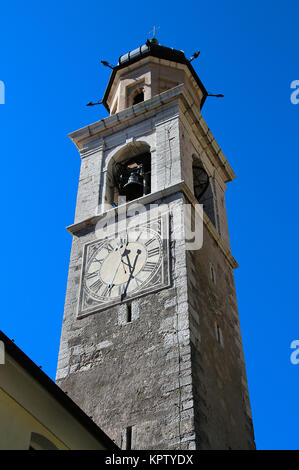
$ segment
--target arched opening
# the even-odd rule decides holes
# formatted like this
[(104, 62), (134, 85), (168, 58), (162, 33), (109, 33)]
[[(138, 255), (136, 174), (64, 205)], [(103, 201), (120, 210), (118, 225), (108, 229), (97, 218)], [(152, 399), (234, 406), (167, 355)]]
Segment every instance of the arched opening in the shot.
[(132, 142), (123, 147), (112, 159), (108, 166), (106, 178), (106, 201), (113, 206), (132, 201), (141, 197), (151, 192), (151, 155), (149, 145), (144, 142)]
[(144, 92), (143, 90), (139, 90), (138, 92), (137, 90), (137, 94), (136, 92), (133, 97), (133, 101), (132, 104), (134, 105), (144, 101)]
[(58, 450), (58, 448), (48, 439), (42, 435), (34, 432), (31, 433), (31, 438), (29, 448), (29, 450)]
[(144, 91), (143, 87), (139, 87), (133, 91), (132, 89), (129, 99), (129, 101), (131, 106), (139, 103), (144, 101)]
[(203, 163), (199, 157), (193, 156), (193, 162), (192, 166), (193, 174), (193, 186), (194, 194), (198, 202), (203, 205), (203, 209), (215, 227), (216, 227), (216, 223), (215, 204), (213, 191), (209, 175), (205, 169)]

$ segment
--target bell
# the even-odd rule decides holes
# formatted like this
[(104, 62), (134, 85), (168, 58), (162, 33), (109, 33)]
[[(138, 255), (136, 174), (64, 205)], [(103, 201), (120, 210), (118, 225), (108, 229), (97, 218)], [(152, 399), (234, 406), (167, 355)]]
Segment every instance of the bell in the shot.
[(135, 172), (131, 172), (131, 173), (127, 182), (124, 186), (124, 191), (126, 198), (127, 201), (131, 201), (138, 198), (143, 196), (143, 181), (141, 177)]

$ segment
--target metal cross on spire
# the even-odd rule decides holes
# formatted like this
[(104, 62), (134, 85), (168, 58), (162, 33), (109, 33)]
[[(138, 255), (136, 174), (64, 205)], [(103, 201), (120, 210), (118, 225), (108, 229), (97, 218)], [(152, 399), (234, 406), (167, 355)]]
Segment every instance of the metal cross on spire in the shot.
[(153, 39), (157, 38), (156, 37), (156, 32), (159, 28), (160, 30), (160, 27), (155, 25), (153, 26), (153, 30), (152, 30), (148, 33), (153, 35)]

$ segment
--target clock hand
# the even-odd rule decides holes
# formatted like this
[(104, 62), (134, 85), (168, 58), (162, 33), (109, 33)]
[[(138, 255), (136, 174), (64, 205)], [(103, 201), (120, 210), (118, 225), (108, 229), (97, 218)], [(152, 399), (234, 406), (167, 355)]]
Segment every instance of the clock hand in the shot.
[(122, 266), (124, 270), (124, 273), (127, 274), (127, 272), (123, 263), (122, 259), (126, 250), (127, 244), (128, 244), (128, 240), (125, 245), (124, 251), (121, 254), (120, 249), (123, 248), (123, 244), (121, 243), (117, 248), (117, 250), (120, 256), (120, 260), (122, 261)]
[(128, 252), (126, 255), (128, 263), (127, 264), (129, 268), (130, 272), (130, 275), (123, 293), (122, 296), (123, 299), (126, 295), (129, 284), (131, 280), (134, 276), (133, 275), (137, 261), (138, 257), (141, 253), (141, 250), (138, 249), (134, 260), (133, 267), (131, 264), (128, 256)]
[(108, 287), (109, 291), (111, 291), (114, 285), (114, 281), (117, 274), (119, 268), (122, 261), (121, 258), (119, 262), (119, 263), (116, 269), (112, 280)]
[[(112, 280), (108, 287), (110, 293), (114, 285), (114, 281), (117, 274), (119, 268), (122, 263), (122, 259), (124, 255), (125, 251), (126, 253), (126, 247), (125, 249), (122, 254), (119, 250), (124, 246), (121, 244), (120, 244), (116, 247), (115, 251), (119, 251), (118, 252), (120, 256), (120, 260), (115, 272)], [(126, 245), (127, 247), (128, 242), (127, 241)], [(124, 264), (123, 266), (124, 270), (125, 270)], [(126, 274), (126, 271), (125, 272)]]

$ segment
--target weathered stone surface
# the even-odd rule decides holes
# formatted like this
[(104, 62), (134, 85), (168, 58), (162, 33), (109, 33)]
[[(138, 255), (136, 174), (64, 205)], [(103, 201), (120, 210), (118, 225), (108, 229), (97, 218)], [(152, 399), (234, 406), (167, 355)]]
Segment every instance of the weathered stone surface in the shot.
[[(190, 95), (180, 86), (158, 107), (149, 99), (143, 111), (135, 114), (128, 120), (124, 111), (116, 115), (113, 127), (110, 122), (95, 124), (78, 143), (82, 158), (76, 213), (76, 223), (91, 218), (73, 238), (57, 375), (57, 382), (80, 407), (120, 446), (125, 446), (125, 429), (132, 426), (132, 444), (134, 449), (254, 449), (254, 442), (243, 353), (230, 251), (224, 195), (226, 187), (224, 176), (232, 173), (220, 150), (212, 148), (209, 131)], [(103, 210), (107, 195), (107, 180), (110, 166), (124, 145), (149, 145), (152, 158), (152, 192), (160, 191), (156, 201), (168, 211), (170, 219), (170, 271), (171, 285), (167, 288), (132, 300), (132, 320), (127, 322), (127, 307), (124, 303), (79, 319), (77, 313), (83, 245), (96, 239), (95, 224), (91, 219)], [(167, 196), (166, 188), (183, 180), (193, 193), (192, 157), (194, 153), (199, 156), (213, 178), (211, 205), (215, 214), (214, 229), (205, 224), (203, 248), (196, 251), (186, 251), (185, 240), (178, 239), (174, 223), (174, 214), (182, 212), (182, 204), (189, 201), (183, 191)], [(215, 270), (216, 282), (211, 281), (211, 264)], [(221, 345), (217, 339), (217, 324), (220, 330)]]

